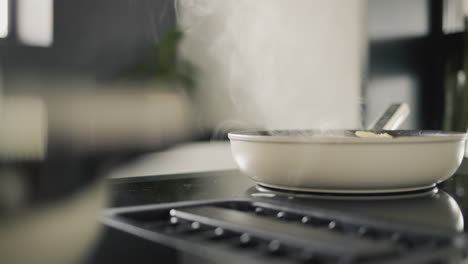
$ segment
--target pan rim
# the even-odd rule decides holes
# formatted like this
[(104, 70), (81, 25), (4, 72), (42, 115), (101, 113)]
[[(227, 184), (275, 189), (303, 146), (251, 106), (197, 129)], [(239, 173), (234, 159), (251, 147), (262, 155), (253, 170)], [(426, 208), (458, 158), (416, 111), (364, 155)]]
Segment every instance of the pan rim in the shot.
[(354, 133), (356, 131), (362, 131), (378, 133), (388, 133), (395, 136), (391, 138), (381, 138), (349, 136), (345, 135), (341, 136), (330, 136), (326, 135), (306, 136), (299, 135), (295, 136), (276, 135), (263, 135), (259, 133), (269, 133), (273, 131), (279, 132), (296, 131), (296, 132), (303, 131), (320, 131), (318, 130), (242, 130), (228, 133), (228, 139), (236, 141), (263, 142), (276, 143), (298, 143), (302, 144), (307, 143), (331, 143), (335, 144), (348, 143), (356, 144), (369, 143), (377, 144), (414, 143), (425, 143), (466, 141), (467, 137), (467, 133), (448, 131), (426, 130), (383, 130), (379, 131), (365, 130), (328, 130), (333, 132)]

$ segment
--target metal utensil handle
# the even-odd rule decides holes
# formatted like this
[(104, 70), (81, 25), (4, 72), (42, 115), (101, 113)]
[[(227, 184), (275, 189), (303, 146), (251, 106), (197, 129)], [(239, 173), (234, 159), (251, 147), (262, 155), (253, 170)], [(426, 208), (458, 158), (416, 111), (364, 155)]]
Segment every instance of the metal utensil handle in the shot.
[(410, 112), (409, 107), (407, 103), (394, 103), (388, 107), (386, 111), (382, 114), (380, 118), (375, 121), (372, 125), (368, 127), (368, 130), (394, 130), (398, 128), (406, 119)]

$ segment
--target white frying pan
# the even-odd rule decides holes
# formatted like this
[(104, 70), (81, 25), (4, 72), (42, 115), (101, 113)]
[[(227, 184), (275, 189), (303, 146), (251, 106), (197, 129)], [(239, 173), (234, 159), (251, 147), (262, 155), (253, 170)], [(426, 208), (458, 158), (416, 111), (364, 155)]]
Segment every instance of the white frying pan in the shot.
[(282, 130), (280, 131), (246, 131), (229, 133), (231, 148), (234, 159), (241, 170), (259, 184), (269, 187), (298, 191), (346, 193), (368, 193), (401, 192), (430, 188), (452, 176), (462, 161), (467, 134), (463, 133), (435, 131), (389, 130), (357, 131), (353, 130), (331, 131), (301, 130)]

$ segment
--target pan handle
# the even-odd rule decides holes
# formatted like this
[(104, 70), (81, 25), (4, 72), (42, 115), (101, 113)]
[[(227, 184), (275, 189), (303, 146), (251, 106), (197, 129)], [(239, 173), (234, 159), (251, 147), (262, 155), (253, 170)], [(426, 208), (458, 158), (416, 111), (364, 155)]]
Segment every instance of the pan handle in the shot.
[(369, 130), (395, 130), (400, 126), (410, 113), (410, 109), (407, 103), (395, 103), (390, 105), (382, 115), (367, 128)]

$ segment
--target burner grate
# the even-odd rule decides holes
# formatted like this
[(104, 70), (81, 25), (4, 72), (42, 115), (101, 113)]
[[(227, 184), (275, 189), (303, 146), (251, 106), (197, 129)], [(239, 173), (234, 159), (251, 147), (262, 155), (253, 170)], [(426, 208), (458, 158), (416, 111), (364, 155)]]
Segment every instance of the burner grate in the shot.
[(309, 207), (294, 207), (271, 203), (246, 200), (234, 201), (211, 201), (122, 208), (108, 210), (103, 221), (109, 225), (126, 232), (194, 254), (200, 255), (214, 260), (231, 259), (235, 263), (243, 262), (262, 263), (396, 263), (451, 263), (464, 257), (466, 244), (464, 235), (403, 226), (391, 225), (377, 221), (364, 220), (339, 213), (324, 213)]

